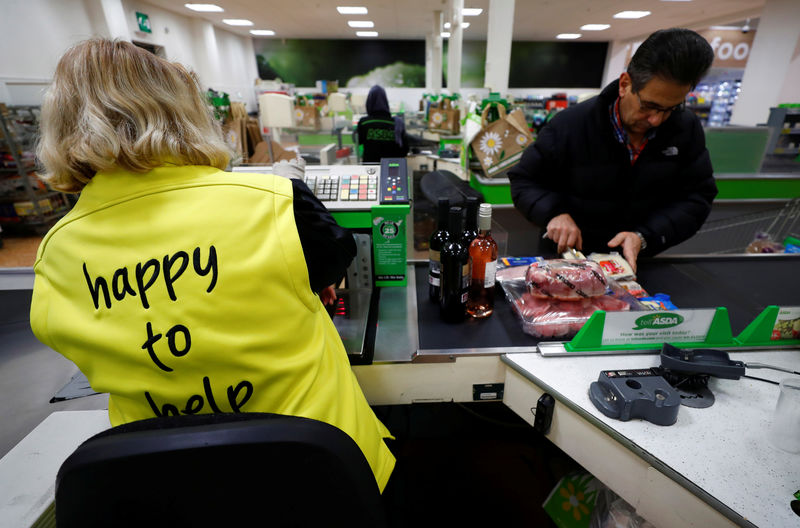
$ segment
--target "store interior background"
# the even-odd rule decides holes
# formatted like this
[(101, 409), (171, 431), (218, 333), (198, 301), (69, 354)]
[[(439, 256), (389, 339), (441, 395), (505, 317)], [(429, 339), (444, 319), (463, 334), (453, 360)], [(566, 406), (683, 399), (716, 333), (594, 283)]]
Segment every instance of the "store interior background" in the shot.
[[(441, 11), (447, 23), (451, 1), (429, 2), (424, 0), (368, 2), (368, 16), (344, 16), (334, 10), (340, 2), (329, 0), (302, 0), (291, 4), (245, 0), (221, 3), (228, 9), (223, 13), (195, 13), (183, 7), (183, 1), (89, 0), (3, 0), (0, 30), (4, 52), (0, 57), (0, 100), (13, 105), (38, 104), (60, 55), (75, 42), (98, 35), (129, 40), (161, 47), (165, 58), (191, 66), (205, 86), (229, 93), (232, 100), (245, 102), (249, 111), (257, 111), (253, 82), (257, 77), (256, 48), (262, 39), (355, 39), (356, 29), (347, 26), (347, 19), (374, 20), (379, 40), (426, 40), (426, 62), (430, 59), (434, 10)], [(712, 26), (743, 27), (746, 22), (755, 39), (748, 56), (730, 74), (742, 73), (743, 89), (730, 123), (749, 126), (765, 122), (769, 105), (796, 99), (800, 82), (800, 58), (797, 51), (798, 18), (797, 3), (790, 0), (747, 0), (641, 1), (617, 0), (597, 2), (567, 0), (559, 2), (509, 1), (514, 19), (501, 21), (513, 33), (513, 41), (555, 42), (558, 33), (582, 33), (575, 42), (607, 42), (609, 47), (601, 83), (593, 86), (551, 87), (494, 87), (515, 96), (550, 95), (555, 92), (579, 95), (595, 93), (622, 72), (631, 52), (651, 32), (660, 28), (680, 26), (707, 32)], [(464, 7), (482, 8), (482, 15), (462, 18), (471, 25), (463, 31), (463, 41), (487, 40), (490, 0), (476, 0), (463, 3)], [(391, 104), (415, 109), (426, 87), (388, 89)], [(650, 10), (652, 15), (636, 20), (611, 19), (613, 14), (627, 9)], [(138, 31), (135, 12), (148, 14), (153, 33)], [(255, 25), (242, 28), (222, 24), (222, 18), (242, 18), (252, 20)], [(604, 31), (580, 31), (579, 26), (589, 23), (604, 23), (612, 26)], [(257, 38), (249, 34), (250, 28), (275, 30), (275, 36)], [(462, 96), (488, 94), (488, 88), (465, 88)], [(315, 90), (314, 86), (296, 86), (298, 92)], [(368, 87), (351, 89), (355, 93), (366, 93)], [(714, 72), (724, 78), (728, 73)]]
[[(291, 3), (259, 0), (219, 0), (225, 13), (194, 13), (183, 7), (183, 0), (0, 0), (0, 101), (10, 105), (39, 105), (60, 55), (75, 42), (95, 36), (119, 38), (157, 47), (162, 56), (193, 68), (204, 87), (228, 93), (232, 101), (244, 102), (249, 112), (257, 112), (255, 81), (259, 75), (256, 58), (262, 39), (355, 39), (355, 29), (347, 26), (347, 19), (373, 19), (379, 40), (425, 42), (426, 86), (386, 88), (393, 109), (416, 109), (423, 94), (436, 88), (429, 72), (442, 39), (434, 21), (434, 11), (442, 11), (442, 20), (447, 22), (454, 0), (366, 0), (362, 2), (323, 0), (297, 0)], [(556, 42), (556, 34), (579, 32), (581, 24), (610, 23), (608, 31), (586, 32), (576, 42), (603, 42), (608, 47), (599, 82), (589, 86), (536, 86), (514, 87), (502, 85), (502, 72), (491, 66), (492, 55), (487, 58), (486, 75), (502, 93), (518, 97), (549, 96), (556, 92), (579, 96), (593, 95), (619, 76), (636, 47), (650, 32), (667, 27), (686, 27), (700, 32), (715, 31), (739, 40), (744, 34), (750, 43), (747, 56), (735, 64), (714, 68), (705, 80), (712, 87), (718, 82), (741, 80), (741, 93), (729, 117), (729, 126), (755, 126), (766, 122), (771, 108), (780, 103), (800, 103), (800, 3), (796, 0), (599, 0), (593, 1), (463, 0), (463, 7), (484, 9), (481, 15), (462, 19), (471, 26), (463, 30), (463, 42), (486, 41), (490, 28), (489, 12), (494, 3), (515, 14), (501, 22), (516, 42)], [(405, 410), (380, 409), (381, 418), (413, 437), (415, 449), (427, 441), (419, 466), (441, 463), (440, 472), (452, 471), (464, 457), (480, 460), (481, 453), (492, 452), (496, 458), (519, 452), (533, 470), (555, 476), (571, 466), (568, 460), (559, 459), (548, 443), (515, 426), (511, 413), (485, 406), (488, 415), (476, 418), (465, 408), (430, 409), (410, 417)], [(4, 398), (0, 400), (0, 457), (52, 411), (103, 408), (107, 397), (100, 395), (50, 404), (47, 400), (76, 373), (73, 364), (54, 353), (46, 359), (53, 367), (41, 372), (41, 350), (18, 348), (7, 354), (15, 343), (0, 343), (0, 384)], [(17, 298), (6, 296), (0, 308), (0, 325), (26, 322), (29, 292), (19, 292)], [(0, 250), (0, 267), (31, 266), (37, 245), (35, 240), (11, 255)], [(456, 484), (466, 471), (463, 467), (449, 482), (454, 486), (438, 500), (464, 502), (464, 488)], [(340, 4), (369, 6), (369, 16), (349, 17), (338, 14), (335, 7)], [(637, 20), (613, 20), (612, 14), (628, 9), (652, 11), (650, 16)], [(738, 215), (754, 206), (737, 204), (714, 209), (716, 217)], [(489, 87), (462, 87), (456, 84), (463, 99), (488, 95)], [(222, 18), (252, 19), (253, 27), (238, 28), (222, 24)], [(518, 218), (509, 215), (507, 230), (524, 232), (530, 226)], [(153, 33), (139, 31), (136, 12), (148, 14)], [(517, 444), (517, 450), (505, 452), (493, 443), (500, 437)], [(493, 461), (487, 461), (480, 475), (487, 482), (498, 482), (489, 468)], [(248, 29), (272, 29), (277, 34), (269, 37), (253, 37)], [(532, 452), (548, 452), (552, 457), (545, 468)], [(366, 95), (369, 86), (343, 88), (339, 91)], [(514, 482), (536, 487), (526, 474), (508, 484), (507, 494)], [(295, 86), (297, 93), (312, 93), (316, 86)], [(500, 494), (484, 496), (483, 500), (500, 500)], [(712, 26), (725, 26), (730, 29), (711, 30)]]

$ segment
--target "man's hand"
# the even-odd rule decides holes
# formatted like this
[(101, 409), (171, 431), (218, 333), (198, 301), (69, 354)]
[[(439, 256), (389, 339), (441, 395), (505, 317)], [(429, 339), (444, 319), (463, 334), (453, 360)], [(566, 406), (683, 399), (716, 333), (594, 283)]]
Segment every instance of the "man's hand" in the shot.
[(612, 240), (607, 243), (610, 248), (621, 246), (623, 250), (623, 256), (632, 267), (634, 272), (636, 272), (636, 261), (641, 248), (641, 240), (637, 234), (633, 232), (619, 232)]
[(573, 248), (578, 250), (582, 250), (582, 239), (581, 232), (577, 225), (569, 214), (564, 213), (555, 217), (547, 224), (546, 233), (547, 237), (557, 244), (559, 254), (564, 252), (567, 248)]

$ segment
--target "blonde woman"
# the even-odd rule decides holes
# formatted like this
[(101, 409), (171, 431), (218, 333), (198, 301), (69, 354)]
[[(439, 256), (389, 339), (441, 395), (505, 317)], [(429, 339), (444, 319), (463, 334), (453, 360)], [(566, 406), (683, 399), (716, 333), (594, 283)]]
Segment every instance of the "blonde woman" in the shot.
[(41, 138), (38, 150), (45, 176), (54, 188), (81, 193), (75, 208), (53, 227), (41, 244), (34, 267), (36, 274), (30, 321), (37, 338), (76, 363), (96, 391), (110, 393), (109, 416), (112, 425), (163, 415), (221, 412), (270, 412), (314, 418), (339, 427), (357, 442), (373, 470), (379, 489), (384, 489), (396, 461), (383, 441), (391, 435), (371, 410), (353, 374), (340, 339), (316, 292), (339, 279), (356, 251), (351, 234), (340, 228), (302, 182), (277, 176), (223, 172), (231, 155), (208, 111), (195, 77), (186, 70), (125, 42), (96, 39), (79, 43), (60, 59), (43, 105)]

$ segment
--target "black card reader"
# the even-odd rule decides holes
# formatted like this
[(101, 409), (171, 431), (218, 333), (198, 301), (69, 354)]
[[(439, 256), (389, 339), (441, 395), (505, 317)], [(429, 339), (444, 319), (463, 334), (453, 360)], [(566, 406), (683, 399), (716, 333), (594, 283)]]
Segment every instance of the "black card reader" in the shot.
[(380, 199), (380, 204), (409, 204), (408, 171), (406, 158), (382, 158), (380, 174), (378, 185), (378, 195)]

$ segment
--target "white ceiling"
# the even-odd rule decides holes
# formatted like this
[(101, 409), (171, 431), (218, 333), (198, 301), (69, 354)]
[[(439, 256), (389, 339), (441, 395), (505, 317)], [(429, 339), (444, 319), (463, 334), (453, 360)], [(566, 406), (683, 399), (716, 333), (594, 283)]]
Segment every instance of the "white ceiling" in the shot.
[[(291, 0), (191, 0), (195, 2), (215, 3), (225, 9), (224, 13), (197, 13), (183, 7), (187, 0), (144, 0), (149, 3), (188, 16), (202, 17), (227, 30), (249, 36), (248, 29), (270, 29), (276, 32), (275, 37), (255, 37), (263, 38), (343, 39), (356, 38), (356, 29), (347, 26), (347, 20), (372, 20), (380, 39), (422, 39), (431, 31), (434, 10), (442, 10), (447, 17), (448, 0)], [(584, 41), (633, 40), (647, 35), (658, 29), (670, 27), (686, 27), (699, 30), (712, 25), (732, 23), (759, 16), (766, 0), (702, 0), (680, 1), (648, 0), (516, 0), (513, 33), (513, 40), (552, 41), (558, 33), (582, 33)], [(463, 17), (471, 26), (464, 31), (464, 40), (486, 40), (489, 0), (464, 0), (464, 7), (484, 8), (483, 13), (476, 17)], [(612, 19), (612, 15), (623, 10), (648, 10), (653, 14), (637, 20)], [(368, 7), (368, 15), (339, 15), (336, 5), (355, 5)], [(255, 22), (253, 27), (239, 28), (222, 24), (222, 18), (244, 18)], [(611, 24), (610, 29), (602, 31), (579, 31), (580, 26), (588, 23)]]

